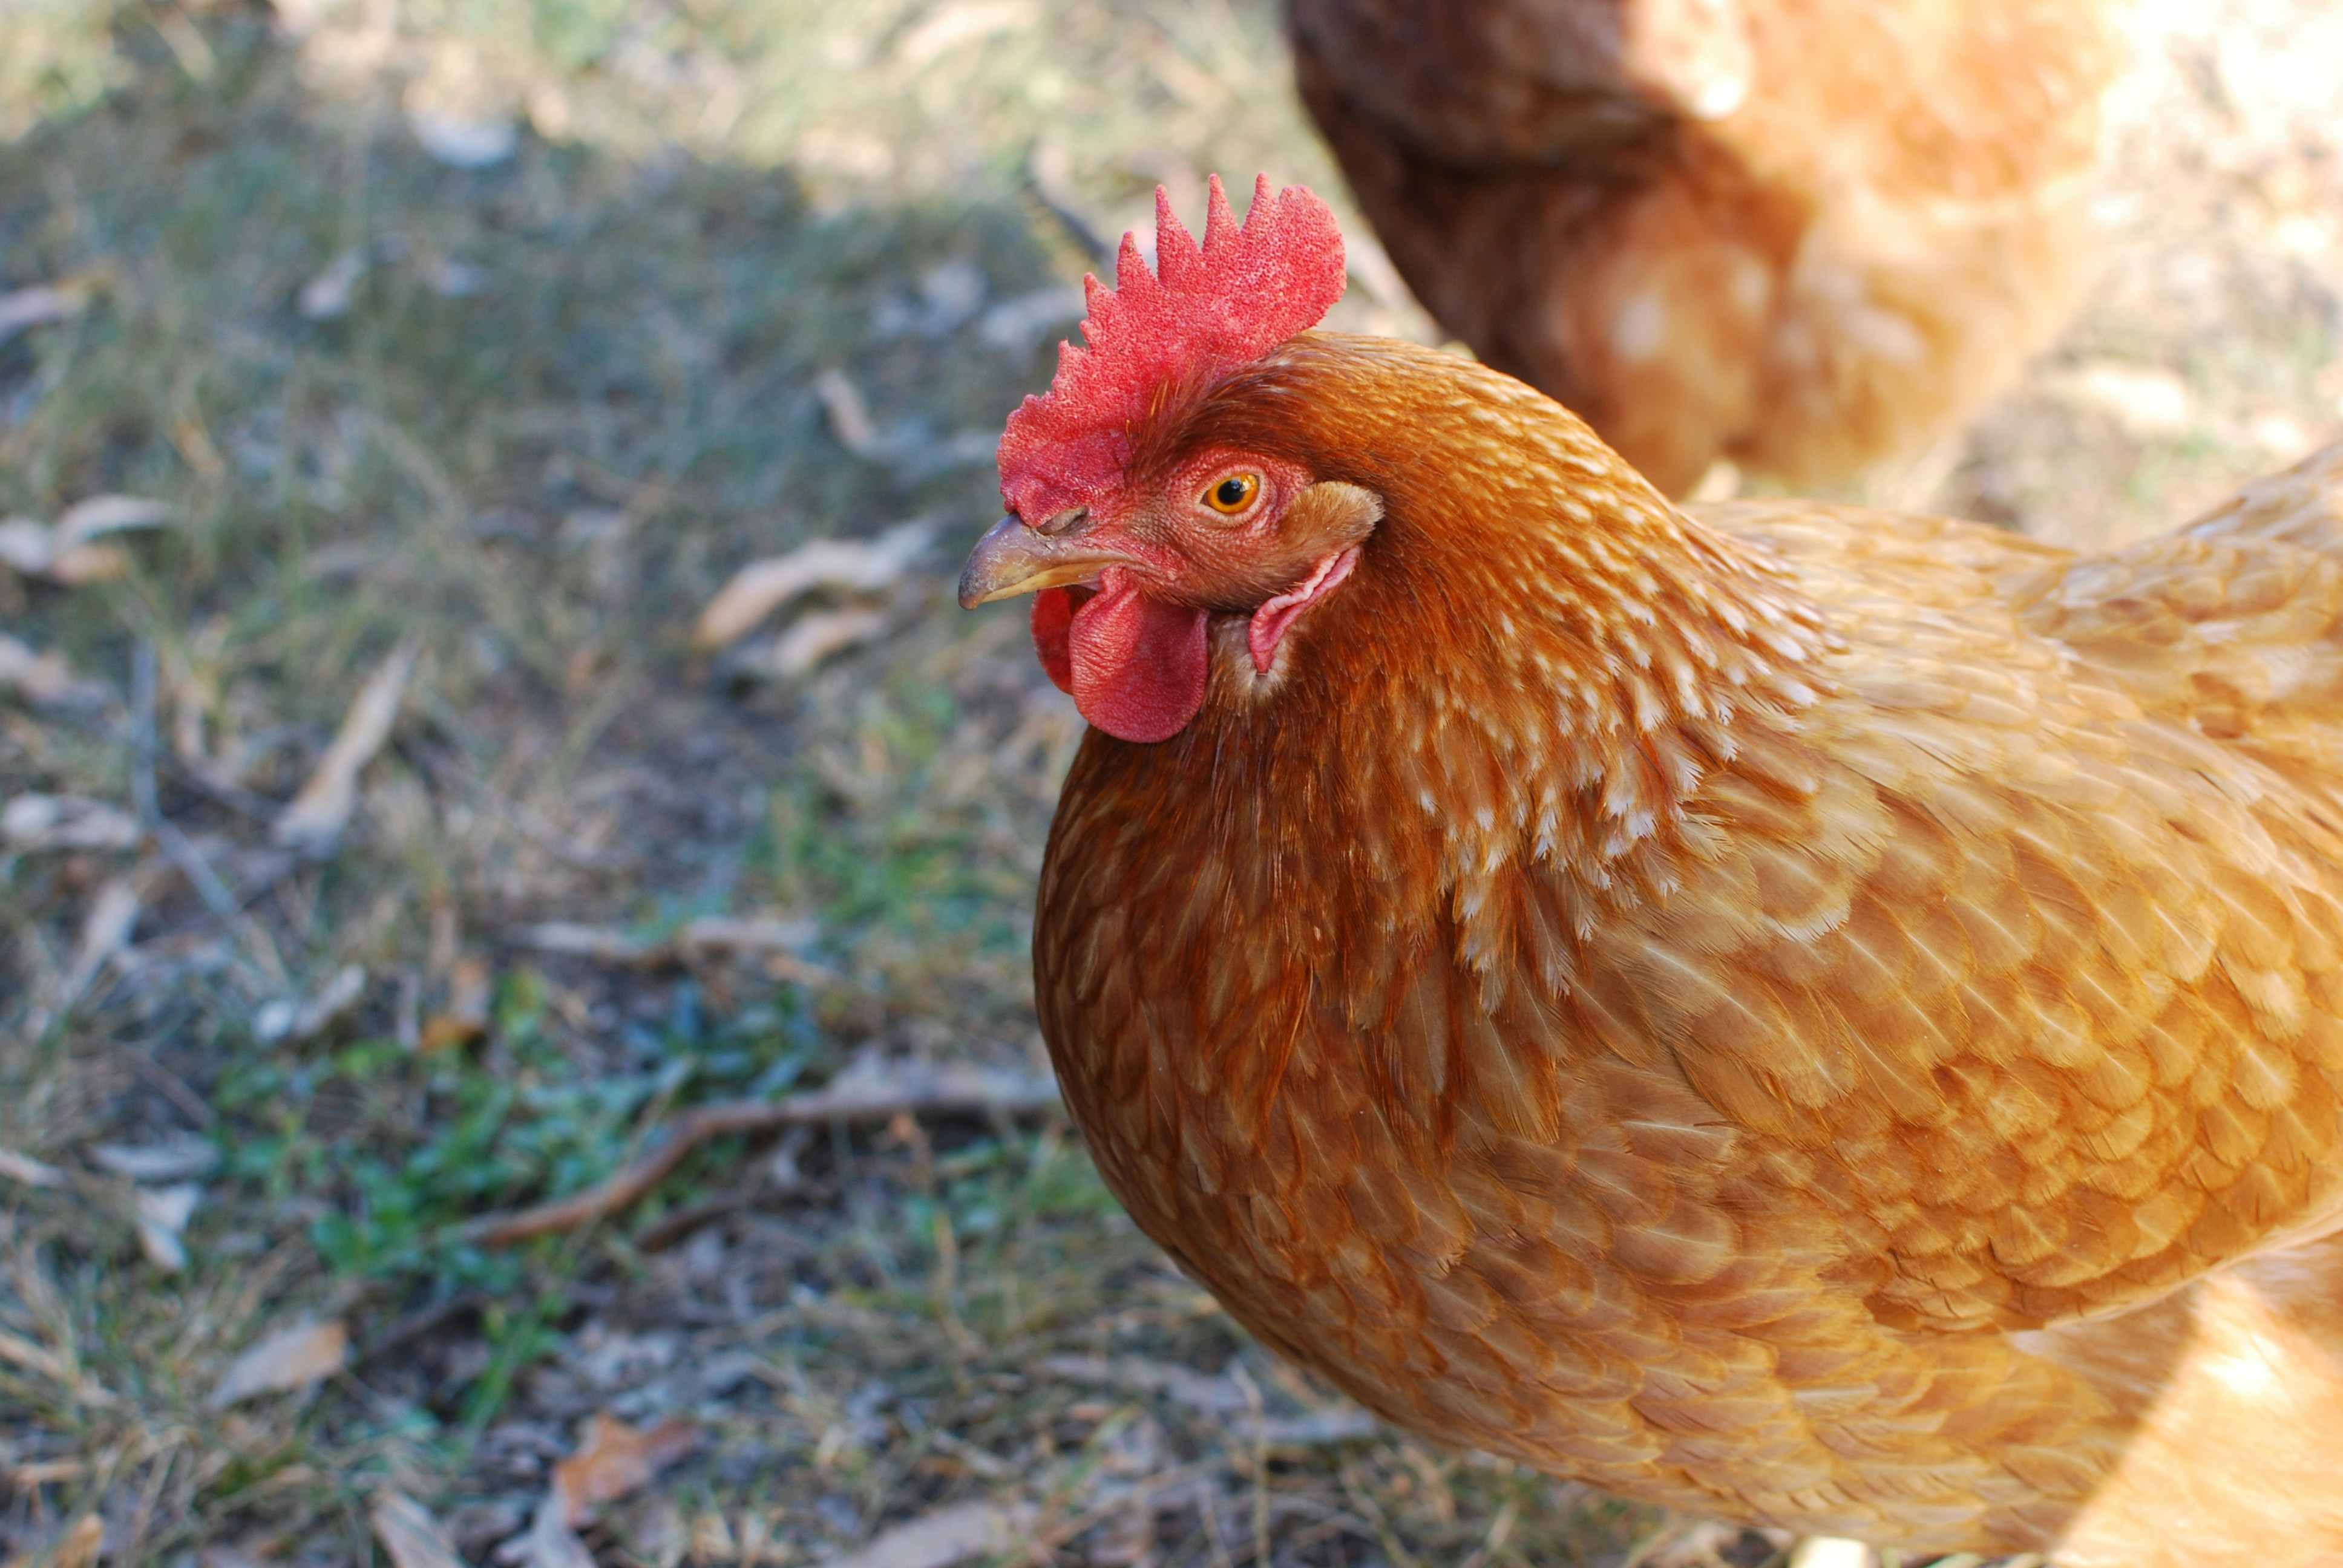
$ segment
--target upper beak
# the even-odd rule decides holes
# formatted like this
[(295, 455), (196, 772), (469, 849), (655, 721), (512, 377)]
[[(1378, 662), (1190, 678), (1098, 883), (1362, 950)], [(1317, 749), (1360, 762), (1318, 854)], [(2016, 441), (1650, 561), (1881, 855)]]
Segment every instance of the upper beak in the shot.
[(976, 545), (964, 568), (958, 588), (959, 604), (969, 609), (995, 599), (1091, 580), (1107, 567), (1141, 565), (1130, 554), (1089, 544), (1080, 535), (1047, 536), (1034, 530), (1012, 513), (995, 524)]

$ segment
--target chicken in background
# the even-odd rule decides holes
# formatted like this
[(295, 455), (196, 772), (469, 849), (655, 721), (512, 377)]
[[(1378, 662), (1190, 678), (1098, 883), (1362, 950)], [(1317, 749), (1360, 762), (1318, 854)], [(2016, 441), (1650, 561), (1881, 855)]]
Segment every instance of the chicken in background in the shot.
[(1683, 495), (1718, 457), (1804, 486), (1832, 481), (1946, 433), (2007, 380), (2066, 316), (2081, 270), (2084, 186), (2097, 161), (2099, 100), (2114, 72), (2116, 0), (1288, 0), (1300, 91), (1393, 258), (1428, 310), (1490, 365), (1528, 380), (1573, 409), (1655, 486)]
[(2064, 1568), (2308, 1568), (2343, 1557), (2343, 448), (2332, 448), (2174, 535), (2084, 555), (1974, 524), (1781, 499), (1675, 508), (1566, 410), (1503, 373), (1413, 344), (1310, 331), (1343, 288), (1341, 238), (1322, 202), (1261, 182), (1242, 229), (1215, 185), (1202, 246), (1159, 205), (1158, 275), (1129, 240), (1051, 388), (1013, 415), (999, 451), (1007, 515), (969, 559), (963, 605), (1028, 592), (1041, 664), (1092, 724), (1065, 783), (1041, 880), (1034, 942), (1037, 1010), (1067, 1101), (1107, 1181), (1140, 1225), (1259, 1339), (1403, 1427), (1661, 1505), (1908, 1549), (2053, 1553)]

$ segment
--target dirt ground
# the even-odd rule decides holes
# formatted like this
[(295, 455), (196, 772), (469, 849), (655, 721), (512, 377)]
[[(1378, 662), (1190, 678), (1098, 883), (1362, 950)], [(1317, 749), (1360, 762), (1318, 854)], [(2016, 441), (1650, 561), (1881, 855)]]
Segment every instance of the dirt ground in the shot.
[[(1072, 284), (1163, 181), (1192, 212), (1206, 169), (1341, 186), (1293, 105), (1273, 9), (1234, 0), (343, 0), (101, 5), (0, 7), (0, 1563), (24, 1564), (817, 1563), (940, 1568), (962, 1561), (1327, 1568), (1762, 1562), (1785, 1543), (1664, 1516), (1390, 1432), (1254, 1348), (1119, 1214), (1049, 1100), (1025, 977), (1033, 877), (1079, 719), (1040, 674), (1013, 609), (961, 616), (948, 594), (960, 553), (994, 515), (990, 443), (1079, 310)], [(2134, 73), (2110, 101), (2103, 277), (2073, 326), (1969, 433), (1855, 491), (2093, 544), (2169, 526), (2343, 426), (2343, 10), (2302, 0), (2160, 1), (2139, 14)], [(699, 1107), (755, 1106), (607, 1216), (501, 1241), (495, 1217), (581, 1191), (651, 1154)], [(1435, 336), (1364, 245), (1342, 326)], [(779, 556), (732, 628), (700, 618), (743, 566)]]

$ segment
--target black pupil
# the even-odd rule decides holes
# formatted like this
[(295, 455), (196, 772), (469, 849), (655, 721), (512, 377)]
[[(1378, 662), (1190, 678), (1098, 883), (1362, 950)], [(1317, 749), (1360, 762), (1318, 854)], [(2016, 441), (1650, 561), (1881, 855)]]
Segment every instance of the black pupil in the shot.
[(1222, 480), (1217, 488), (1217, 499), (1223, 507), (1233, 508), (1242, 504), (1247, 497), (1249, 487), (1245, 480), (1240, 477), (1232, 477)]

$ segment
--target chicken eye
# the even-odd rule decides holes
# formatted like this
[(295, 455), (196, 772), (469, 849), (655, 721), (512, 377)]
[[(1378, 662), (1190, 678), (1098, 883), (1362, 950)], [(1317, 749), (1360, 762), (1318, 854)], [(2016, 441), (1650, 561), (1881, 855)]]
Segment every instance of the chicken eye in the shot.
[(1204, 498), (1206, 504), (1215, 511), (1224, 514), (1234, 514), (1242, 510), (1251, 504), (1259, 492), (1262, 482), (1257, 475), (1251, 473), (1238, 473), (1222, 477), (1206, 492)]

